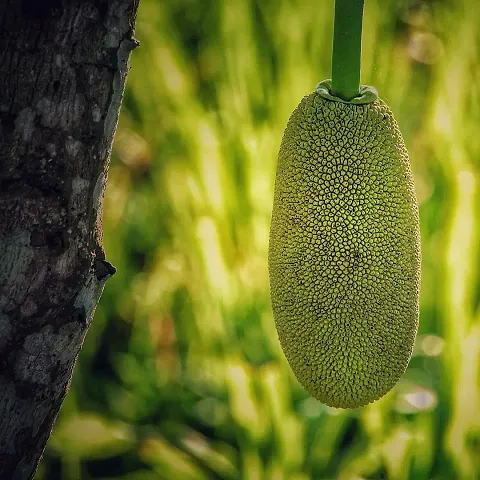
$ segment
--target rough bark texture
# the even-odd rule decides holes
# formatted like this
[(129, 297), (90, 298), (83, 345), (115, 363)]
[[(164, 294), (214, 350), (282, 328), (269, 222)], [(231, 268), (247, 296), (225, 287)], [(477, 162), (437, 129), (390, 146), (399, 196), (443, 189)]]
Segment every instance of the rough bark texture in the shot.
[(133, 32), (138, 0), (3, 0), (0, 4), (0, 480), (22, 480), (32, 478), (69, 385), (74, 365), (106, 280), (115, 271), (105, 259), (101, 243), (101, 210), (109, 157), (125, 83), (130, 52), (136, 45)]

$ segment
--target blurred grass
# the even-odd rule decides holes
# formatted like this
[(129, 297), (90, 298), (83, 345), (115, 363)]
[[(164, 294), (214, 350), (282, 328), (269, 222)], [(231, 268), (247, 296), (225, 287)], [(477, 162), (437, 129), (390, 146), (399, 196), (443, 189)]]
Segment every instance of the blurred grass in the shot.
[(412, 363), (397, 387), (380, 401), (358, 411), (331, 410), (308, 396), (293, 378), (279, 347), (270, 308), (266, 258), (276, 156), (287, 117), (302, 97), (329, 75), (334, 1), (250, 0), (159, 1), (141, 0), (136, 35), (142, 46), (132, 54), (132, 65), (116, 138), (104, 208), (105, 250), (118, 272), (108, 283), (75, 371), (73, 381), (37, 475), (37, 480), (121, 479), (125, 480), (188, 479), (306, 480), (311, 479), (480, 479), (480, 213), (479, 190), (480, 168), (480, 34), (477, 3), (473, 0), (366, 1), (364, 27), (362, 83), (374, 85), (396, 114), (410, 152), (421, 213), (423, 262), (420, 329)]

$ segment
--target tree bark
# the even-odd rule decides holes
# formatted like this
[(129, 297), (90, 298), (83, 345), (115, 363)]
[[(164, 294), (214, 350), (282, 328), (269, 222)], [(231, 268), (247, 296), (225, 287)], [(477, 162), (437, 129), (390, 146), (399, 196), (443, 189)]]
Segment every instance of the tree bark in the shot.
[(137, 44), (133, 37), (138, 0), (3, 0), (0, 4), (0, 480), (23, 480), (32, 478), (68, 388), (75, 362), (107, 278), (114, 273), (114, 268), (106, 261), (102, 245), (101, 209), (112, 142), (116, 127), (127, 73), (130, 53)]

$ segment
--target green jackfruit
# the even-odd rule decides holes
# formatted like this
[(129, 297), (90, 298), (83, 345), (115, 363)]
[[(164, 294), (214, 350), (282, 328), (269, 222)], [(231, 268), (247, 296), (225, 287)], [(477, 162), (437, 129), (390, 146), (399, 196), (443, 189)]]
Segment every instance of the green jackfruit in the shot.
[(276, 177), (269, 249), (269, 268), (272, 308), (280, 342), (287, 359), (298, 380), (309, 393), (327, 405), (342, 408), (355, 408), (379, 399), (393, 387), (405, 371), (410, 359), (418, 327), (421, 254), (418, 211), (408, 155), (398, 126), (389, 107), (377, 97), (373, 102), (359, 105), (324, 98), (318, 91), (304, 97), (289, 119), (280, 148)]

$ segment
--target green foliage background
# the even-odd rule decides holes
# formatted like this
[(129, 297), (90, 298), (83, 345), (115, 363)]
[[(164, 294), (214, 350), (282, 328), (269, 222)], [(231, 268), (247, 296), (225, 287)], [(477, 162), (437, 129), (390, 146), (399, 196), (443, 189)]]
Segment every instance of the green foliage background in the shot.
[(186, 479), (306, 480), (311, 479), (480, 479), (480, 280), (479, 274), (480, 214), (480, 32), (476, 0), (387, 1), (367, 0), (365, 8), (362, 83), (374, 85), (396, 114), (410, 152), (421, 213), (423, 266), (420, 328), (412, 363), (396, 388), (383, 399), (363, 409), (344, 411), (327, 408), (307, 395), (293, 377), (278, 345), (268, 296), (267, 249), (276, 156), (287, 118), (300, 99), (329, 75), (334, 1), (252, 0), (141, 0), (136, 35), (142, 46), (133, 53), (120, 124), (116, 136), (104, 208), (105, 250), (119, 272), (109, 281), (79, 359), (72, 384), (37, 475), (37, 480), (121, 479), (125, 480)]

